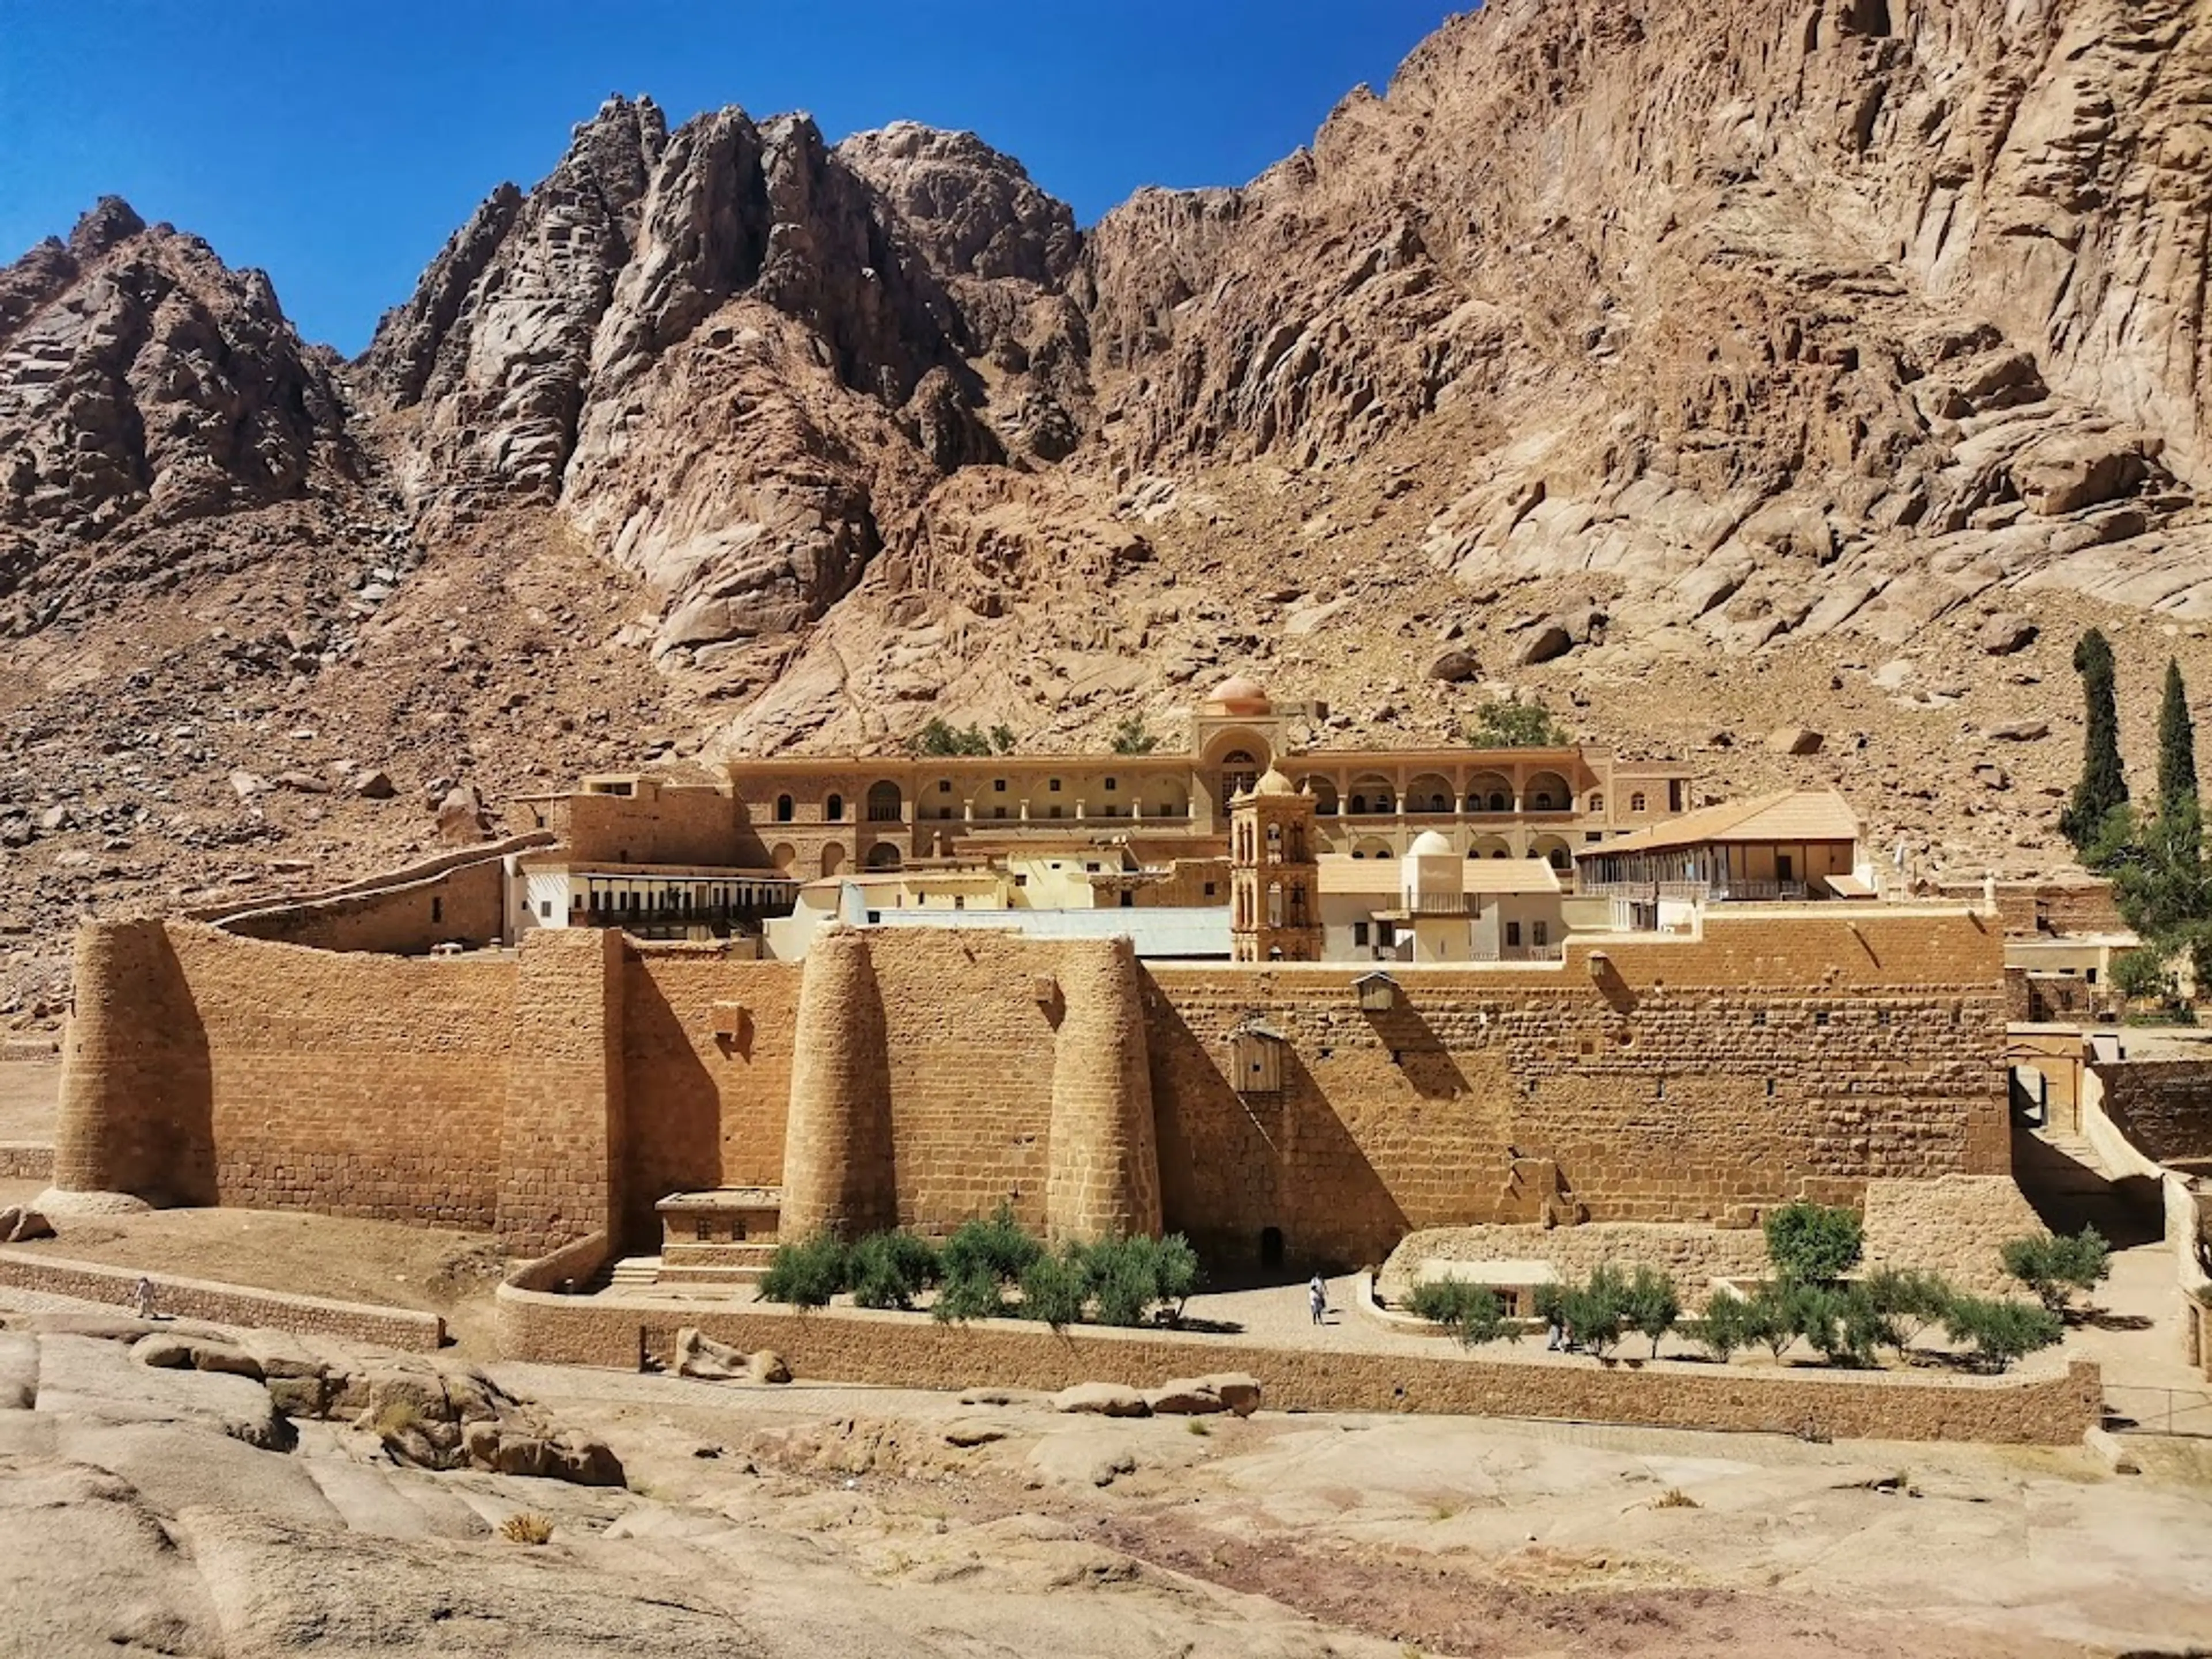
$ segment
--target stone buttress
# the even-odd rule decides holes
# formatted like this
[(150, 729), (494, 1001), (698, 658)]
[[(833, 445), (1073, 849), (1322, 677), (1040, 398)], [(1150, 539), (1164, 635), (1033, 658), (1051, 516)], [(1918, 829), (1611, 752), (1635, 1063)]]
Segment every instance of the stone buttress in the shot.
[(1054, 1241), (1159, 1234), (1162, 1212), (1156, 1128), (1137, 965), (1131, 940), (1117, 939), (1066, 946), (1058, 976), (1062, 1007), (1054, 1046), (1047, 1200), (1048, 1233)]
[(888, 1052), (883, 1006), (866, 938), (856, 930), (833, 927), (819, 936), (806, 956), (801, 981), (785, 1146), (781, 1237), (794, 1240), (827, 1231), (852, 1239), (897, 1224)]

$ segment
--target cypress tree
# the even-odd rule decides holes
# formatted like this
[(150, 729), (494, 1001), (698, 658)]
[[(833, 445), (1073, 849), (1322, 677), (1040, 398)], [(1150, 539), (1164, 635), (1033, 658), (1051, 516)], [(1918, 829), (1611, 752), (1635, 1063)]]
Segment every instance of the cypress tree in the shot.
[(2114, 661), (2111, 647), (2100, 631), (2093, 628), (2081, 636), (2074, 653), (2074, 665), (2082, 679), (2086, 718), (2083, 769), (2069, 804), (2061, 816), (2060, 830), (2078, 850), (2091, 845), (2110, 813), (2129, 799), (2119, 749)]
[(2157, 781), (2160, 811), (2165, 813), (2176, 800), (2195, 800), (2199, 793), (2194, 744), (2193, 722), (2187, 705), (2185, 684), (2177, 660), (2170, 658), (2158, 728), (2159, 748)]

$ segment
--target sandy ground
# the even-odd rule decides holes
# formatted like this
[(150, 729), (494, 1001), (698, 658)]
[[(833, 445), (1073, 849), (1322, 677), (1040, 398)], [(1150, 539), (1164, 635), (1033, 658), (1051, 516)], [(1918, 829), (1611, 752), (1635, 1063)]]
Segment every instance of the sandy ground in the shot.
[(0, 1141), (51, 1142), (53, 1136), (60, 1082), (59, 1063), (0, 1062)]

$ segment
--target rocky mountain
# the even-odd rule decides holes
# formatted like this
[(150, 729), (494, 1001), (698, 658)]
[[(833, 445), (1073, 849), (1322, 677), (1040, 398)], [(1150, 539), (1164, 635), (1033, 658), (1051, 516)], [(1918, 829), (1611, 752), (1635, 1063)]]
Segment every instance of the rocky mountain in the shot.
[[(1636, 753), (1698, 751), (1712, 791), (1832, 781), (1941, 869), (2030, 871), (2059, 859), (2050, 822), (2074, 760), (2070, 639), (2090, 619), (2119, 638), (2125, 720), (2147, 729), (2166, 654), (2212, 686), (2212, 33), (2199, 0), (1762, 0), (1717, 10), (1673, 0), (1504, 0), (1444, 23), (1379, 94), (1356, 88), (1304, 149), (1241, 188), (1140, 191), (1091, 228), (980, 138), (901, 123), (830, 145), (808, 118), (712, 112), (673, 130), (648, 99), (609, 100), (541, 182), (494, 189), (350, 365), (298, 341), (266, 280), (112, 200), (0, 276), (0, 830), (10, 926), (42, 942), (76, 908), (270, 878), (276, 852), (313, 867), (386, 859), (430, 831), (416, 792), (463, 776), (494, 794), (654, 754), (899, 743), (933, 714), (1011, 724), (1032, 747), (1092, 741), (1129, 713), (1159, 721), (1196, 680), (1236, 668), (1335, 709), (1316, 733), (1453, 740), (1488, 696), (1542, 695), (1588, 737)], [(1815, 754), (1771, 752), (1759, 737), (1786, 720), (1827, 732)], [(398, 785), (398, 807), (330, 788), (380, 769)], [(233, 772), (317, 783), (240, 793)]]

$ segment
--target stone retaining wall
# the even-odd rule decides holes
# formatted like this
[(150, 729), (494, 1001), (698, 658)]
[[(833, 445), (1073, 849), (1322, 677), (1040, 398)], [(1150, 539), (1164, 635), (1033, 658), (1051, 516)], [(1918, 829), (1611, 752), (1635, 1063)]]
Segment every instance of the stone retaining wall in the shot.
[[(154, 1273), (158, 1313), (222, 1324), (340, 1338), (402, 1351), (434, 1352), (444, 1342), (443, 1319), (429, 1313), (343, 1302)], [(141, 1270), (76, 1261), (17, 1249), (0, 1249), (0, 1285), (120, 1307), (132, 1307)]]
[(1201, 1337), (1093, 1330), (1055, 1332), (1014, 1321), (948, 1327), (914, 1315), (655, 1306), (603, 1297), (565, 1297), (523, 1290), (511, 1279), (496, 1294), (501, 1352), (510, 1358), (635, 1369), (645, 1354), (666, 1361), (678, 1328), (690, 1325), (743, 1350), (775, 1349), (804, 1378), (942, 1389), (987, 1386), (1054, 1390), (1088, 1379), (1149, 1387), (1176, 1376), (1244, 1370), (1261, 1380), (1268, 1408), (1299, 1411), (1407, 1412), (1595, 1421), (1687, 1429), (1808, 1433), (1832, 1437), (2071, 1445), (2101, 1420), (2102, 1391), (2097, 1366), (2076, 1360), (2064, 1372), (2015, 1378), (1921, 1377), (1808, 1370), (1789, 1376), (1683, 1362), (1574, 1364), (1279, 1349)]
[(51, 1145), (40, 1143), (0, 1143), (0, 1179), (51, 1182), (53, 1165), (53, 1149)]

